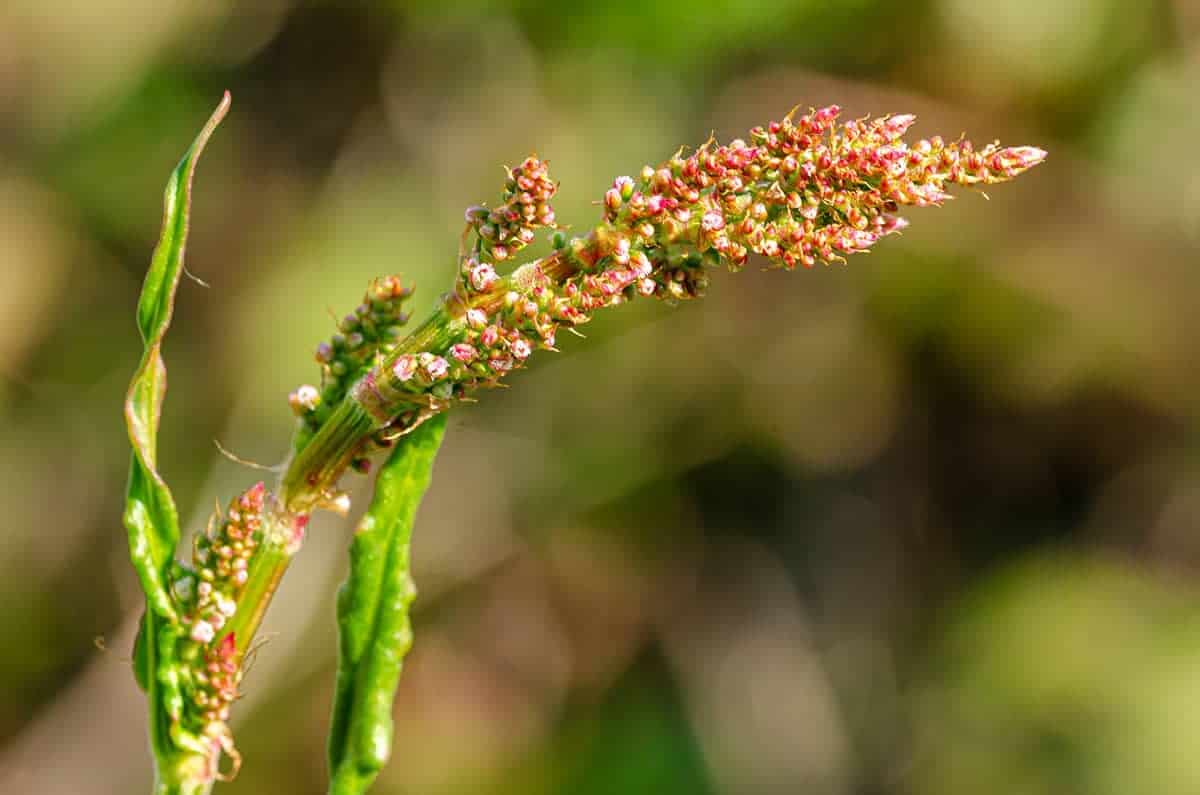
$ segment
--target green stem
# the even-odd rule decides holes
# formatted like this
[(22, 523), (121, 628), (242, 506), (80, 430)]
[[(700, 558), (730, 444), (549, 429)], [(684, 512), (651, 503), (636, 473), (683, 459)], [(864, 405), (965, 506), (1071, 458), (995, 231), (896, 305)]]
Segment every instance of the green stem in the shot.
[(263, 543), (249, 565), (247, 582), (239, 600), (238, 611), (225, 626), (223, 634), (234, 633), (237, 653), (239, 662), (248, 649), (265, 615), (266, 611), (292, 556), (288, 546), (276, 534), (282, 530), (280, 523), (285, 520), (269, 515)]
[(383, 425), (358, 401), (352, 390), (342, 401), (310, 441), (292, 458), (280, 484), (279, 499), (284, 511), (291, 514), (308, 513), (325, 498), (364, 441)]

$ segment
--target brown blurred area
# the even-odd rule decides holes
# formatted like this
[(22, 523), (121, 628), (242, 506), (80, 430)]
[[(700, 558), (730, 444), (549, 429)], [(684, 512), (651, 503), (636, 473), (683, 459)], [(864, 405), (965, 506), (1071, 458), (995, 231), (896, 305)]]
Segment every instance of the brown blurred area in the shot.
[[(140, 597), (119, 519), (128, 457), (120, 406), (139, 351), (132, 309), (158, 230), (165, 177), (225, 88), (235, 103), (199, 168), (187, 267), (210, 287), (184, 281), (166, 353), (170, 382), (160, 442), (162, 465), (190, 528), (201, 527), (213, 505), (265, 475), (221, 457), (214, 439), (247, 460), (277, 464), (292, 428), (286, 392), (318, 376), (311, 352), (373, 276), (399, 272), (416, 284), (418, 312), (448, 286), (464, 207), (497, 196), (502, 166), (536, 150), (560, 180), (559, 220), (584, 228), (609, 181), (715, 133), (726, 140), (793, 107), (840, 103), (850, 115), (917, 112), (916, 132), (1044, 146), (1050, 160), (1016, 182), (911, 215), (912, 227), (846, 267), (717, 275), (707, 299), (675, 308), (647, 303), (608, 313), (477, 404), (456, 410), (415, 535), (416, 641), (397, 697), (395, 757), (374, 791), (400, 794), (1039, 795), (1200, 793), (1200, 401), (1200, 110), (1200, 4), (1193, 0), (977, 0), (603, 3), (571, 9), (543, 0), (462, 3), (10, 0), (0, 6), (0, 472), (0, 606), (0, 792), (81, 795), (146, 791), (150, 777), (142, 701), (127, 666)], [(334, 652), (333, 592), (344, 574), (350, 521), (321, 518), (271, 610), (234, 724), (246, 763), (228, 793), (321, 793)]]

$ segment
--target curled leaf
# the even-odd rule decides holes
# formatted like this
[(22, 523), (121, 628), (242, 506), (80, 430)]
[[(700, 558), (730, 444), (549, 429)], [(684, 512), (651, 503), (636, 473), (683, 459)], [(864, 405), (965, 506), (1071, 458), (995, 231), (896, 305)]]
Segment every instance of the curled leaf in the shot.
[(197, 160), (213, 131), (227, 113), (231, 101), (228, 91), (172, 173), (165, 188), (163, 224), (137, 306), (137, 323), (145, 349), (126, 396), (124, 411), (132, 452), (123, 521), (127, 531), (131, 558), (148, 604), (134, 649), (134, 673), (140, 685), (147, 691), (150, 709), (151, 739), (158, 762), (160, 780), (169, 766), (167, 757), (176, 751), (170, 729), (181, 711), (181, 696), (173, 662), (175, 642), (179, 635), (179, 618), (168, 586), (180, 535), (178, 512), (170, 490), (157, 468), (157, 435), (167, 383), (161, 347), (173, 313), (174, 300), (183, 265), (191, 198), (191, 185)]
[(174, 300), (183, 265), (191, 197), (191, 185), (197, 160), (211, 134), (229, 109), (230, 97), (228, 92), (171, 175), (164, 193), (164, 214), (161, 234), (144, 282), (137, 309), (137, 323), (145, 346), (141, 362), (130, 384), (125, 403), (126, 426), (133, 450), (124, 516), (132, 561), (139, 575), (149, 608), (164, 618), (175, 621), (175, 611), (166, 586), (167, 569), (179, 538), (178, 512), (170, 492), (157, 467), (157, 434), (167, 382), (161, 347), (173, 313)]

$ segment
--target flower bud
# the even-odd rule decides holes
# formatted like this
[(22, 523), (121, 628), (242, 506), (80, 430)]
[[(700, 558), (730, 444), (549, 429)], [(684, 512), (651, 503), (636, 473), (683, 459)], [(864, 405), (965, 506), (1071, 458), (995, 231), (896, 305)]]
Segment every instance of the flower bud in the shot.
[(210, 622), (203, 620), (199, 620), (194, 622), (190, 630), (189, 636), (194, 641), (201, 644), (206, 644), (212, 641), (215, 636), (215, 629)]
[(415, 356), (409, 355), (404, 355), (397, 359), (392, 368), (392, 372), (395, 378), (401, 382), (408, 382), (415, 375), (417, 368), (417, 361)]
[(314, 410), (320, 402), (320, 394), (316, 387), (306, 384), (299, 387), (289, 395), (289, 403), (292, 409), (298, 416)]
[(498, 281), (499, 277), (493, 266), (487, 263), (479, 263), (470, 268), (469, 278), (471, 287), (478, 292), (482, 292), (488, 290)]
[(459, 343), (452, 346), (450, 350), (451, 356), (458, 361), (465, 363), (471, 363), (478, 355), (476, 349), (472, 345), (465, 343)]
[(432, 356), (424, 363), (423, 368), (426, 374), (434, 380), (438, 380), (446, 376), (449, 369), (448, 361), (440, 356)]

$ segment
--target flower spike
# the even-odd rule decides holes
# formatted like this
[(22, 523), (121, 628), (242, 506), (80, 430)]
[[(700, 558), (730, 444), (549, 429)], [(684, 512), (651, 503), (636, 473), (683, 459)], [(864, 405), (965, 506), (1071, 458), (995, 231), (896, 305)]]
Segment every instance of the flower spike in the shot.
[[(558, 330), (586, 323), (595, 311), (643, 296), (674, 302), (702, 296), (709, 284), (708, 269), (721, 263), (737, 271), (755, 254), (786, 270), (844, 261), (908, 226), (900, 208), (936, 206), (951, 198), (950, 187), (988, 185), (1006, 181), (1045, 160), (1046, 151), (1028, 146), (1002, 148), (995, 142), (978, 149), (968, 140), (949, 142), (938, 136), (909, 143), (903, 137), (916, 121), (911, 113), (839, 122), (840, 108), (829, 106), (750, 130), (748, 137), (720, 145), (711, 139), (688, 155), (681, 149), (659, 166), (645, 166), (637, 176), (619, 176), (602, 195), (602, 219), (588, 234), (569, 239), (557, 228), (549, 202), (556, 190), (543, 162), (532, 156), (507, 174), (502, 203), (497, 208), (469, 207), (460, 270), (449, 304), (451, 322), (435, 350), (408, 349), (389, 355), (355, 385), (352, 392), (393, 437), (480, 387), (497, 385), (508, 372), (520, 368), (538, 348), (554, 350)], [(539, 226), (553, 227), (553, 254), (501, 276), (499, 267), (530, 241)], [(296, 392), (292, 400), (306, 408), (312, 393)]]

